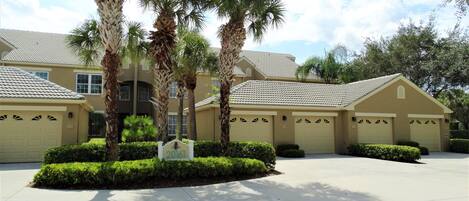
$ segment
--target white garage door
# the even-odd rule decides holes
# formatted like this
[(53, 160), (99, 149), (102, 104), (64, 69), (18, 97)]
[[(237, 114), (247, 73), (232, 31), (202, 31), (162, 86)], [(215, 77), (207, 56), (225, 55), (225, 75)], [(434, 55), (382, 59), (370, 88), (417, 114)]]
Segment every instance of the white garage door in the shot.
[(295, 118), (295, 143), (299, 145), (301, 150), (302, 148), (307, 153), (334, 153), (334, 117), (314, 117), (299, 117)]
[(409, 123), (410, 125), (411, 140), (414, 141), (418, 142), (421, 146), (426, 147), (431, 151), (440, 151), (440, 129), (439, 120), (437, 119), (410, 119)]
[(385, 144), (393, 144), (392, 135), (392, 119), (387, 117), (361, 117), (357, 119), (358, 144), (359, 143)]
[(230, 129), (230, 141), (257, 141), (264, 142), (273, 143), (273, 123), (272, 116), (262, 115), (235, 115), (231, 117), (230, 124), (231, 128)]
[(61, 144), (62, 125), (62, 117), (61, 113), (53, 112), (0, 111), (0, 162), (34, 162), (43, 160), (43, 155), (45, 150), (51, 147), (58, 146)]

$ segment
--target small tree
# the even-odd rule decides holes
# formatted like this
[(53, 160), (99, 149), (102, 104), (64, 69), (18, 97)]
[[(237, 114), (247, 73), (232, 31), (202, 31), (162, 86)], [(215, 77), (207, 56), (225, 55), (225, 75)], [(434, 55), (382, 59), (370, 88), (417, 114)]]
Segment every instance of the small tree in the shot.
[(122, 133), (123, 142), (127, 142), (148, 141), (155, 141), (157, 136), (157, 134), (156, 129), (153, 123), (153, 119), (150, 117), (146, 116), (142, 116), (130, 115), (132, 116), (127, 116), (124, 120), (124, 125), (125, 127)]

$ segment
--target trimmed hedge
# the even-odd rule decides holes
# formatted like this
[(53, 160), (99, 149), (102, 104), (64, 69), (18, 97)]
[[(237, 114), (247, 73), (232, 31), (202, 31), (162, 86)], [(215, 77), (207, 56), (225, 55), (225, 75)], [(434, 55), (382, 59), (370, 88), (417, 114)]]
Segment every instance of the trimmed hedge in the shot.
[(276, 153), (279, 157), (281, 153), (286, 150), (299, 150), (299, 145), (295, 144), (280, 144), (276, 146)]
[(421, 156), (422, 155), (429, 155), (429, 151), (428, 148), (420, 146), (418, 147), (420, 151)]
[(283, 150), (278, 156), (289, 158), (303, 158), (305, 157), (305, 153), (304, 150), (296, 149), (286, 149), (288, 150)]
[(412, 141), (399, 141), (398, 140), (397, 145), (401, 145), (414, 147), (418, 148), (420, 146), (418, 142)]
[(451, 130), (450, 133), (450, 138), (453, 139), (469, 139), (469, 130)]
[(185, 179), (208, 178), (220, 178), (242, 176), (248, 176), (260, 174), (265, 174), (268, 170), (264, 163), (255, 159), (217, 157), (210, 157), (206, 158), (196, 158), (191, 161), (161, 161), (155, 158), (149, 159), (130, 161), (106, 162), (65, 163), (59, 164), (51, 164), (42, 166), (40, 170), (34, 177), (34, 185), (42, 187), (67, 188), (74, 187), (94, 188), (99, 187), (107, 187), (136, 185), (148, 182), (158, 182), (158, 179), (169, 179), (174, 180)]
[[(81, 145), (67, 145), (50, 149), (46, 151), (44, 159), (44, 164), (76, 162), (101, 162), (105, 161), (105, 144), (100, 144), (86, 143)], [(275, 166), (275, 151), (272, 145), (268, 143), (256, 142), (230, 142), (225, 156), (237, 158), (248, 158), (257, 159), (264, 162), (267, 167), (273, 169)], [(148, 159), (157, 156), (157, 142), (134, 142), (132, 143), (123, 143), (119, 144), (121, 161), (128, 160)], [(223, 156), (220, 142), (208, 141), (196, 141), (194, 144), (194, 153), (195, 157)]]
[(450, 139), (450, 150), (451, 152), (462, 153), (469, 153), (469, 139)]
[(349, 154), (354, 156), (358, 156), (388, 160), (406, 162), (414, 162), (420, 158), (420, 151), (418, 148), (407, 146), (397, 145), (375, 144), (353, 144), (348, 147)]

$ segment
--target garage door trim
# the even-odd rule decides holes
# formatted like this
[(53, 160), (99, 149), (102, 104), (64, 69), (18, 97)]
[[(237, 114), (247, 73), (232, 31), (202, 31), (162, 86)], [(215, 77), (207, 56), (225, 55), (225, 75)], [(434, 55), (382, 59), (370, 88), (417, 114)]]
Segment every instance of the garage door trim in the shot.
[(364, 117), (396, 117), (398, 116), (394, 113), (369, 113), (357, 112), (356, 111), (355, 116)]
[(277, 112), (273, 111), (249, 111), (239, 110), (235, 110), (230, 113), (233, 115), (259, 115), (272, 116), (276, 116), (277, 114)]
[(23, 106), (7, 105), (3, 105), (5, 106), (0, 106), (0, 111), (49, 111), (62, 112), (67, 111), (67, 107), (65, 106)]
[(444, 115), (440, 115), (428, 114), (408, 114), (408, 117), (411, 118), (424, 118), (439, 119), (443, 119), (444, 117)]

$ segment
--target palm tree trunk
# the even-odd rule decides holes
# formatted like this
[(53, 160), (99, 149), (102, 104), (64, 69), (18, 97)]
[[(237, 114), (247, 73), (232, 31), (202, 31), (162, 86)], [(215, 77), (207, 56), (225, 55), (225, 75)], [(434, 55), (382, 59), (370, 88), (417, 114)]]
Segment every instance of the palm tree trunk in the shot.
[(138, 72), (139, 64), (134, 62), (133, 68), (134, 67), (133, 85), (133, 96), (132, 107), (132, 111), (133, 115), (137, 115), (137, 101), (138, 95), (137, 97), (138, 87)]
[(118, 134), (118, 86), (117, 76), (118, 72), (118, 66), (120, 66), (120, 59), (118, 54), (113, 54), (107, 50), (102, 61), (102, 65), (104, 68), (104, 75), (105, 81), (104, 88), (106, 92), (105, 95), (105, 109), (106, 115), (105, 119), (106, 123), (106, 161), (115, 161), (119, 159)]
[(229, 22), (222, 26), (220, 34), (222, 39), (221, 42), (222, 47), (219, 55), (220, 59), (220, 68), (219, 77), (221, 86), (220, 89), (220, 113), (221, 135), (221, 141), (223, 150), (226, 154), (227, 147), (230, 140), (230, 110), (229, 101), (230, 91), (232, 83), (233, 77), (233, 70), (235, 66), (239, 59), (239, 55), (241, 51), (245, 41), (246, 37), (246, 33), (243, 22)]
[(166, 143), (168, 134), (167, 129), (169, 86), (172, 79), (172, 73), (173, 63), (171, 54), (175, 47), (176, 41), (176, 23), (174, 17), (164, 12), (161, 12), (154, 24), (154, 28), (158, 31), (151, 31), (150, 41), (151, 39), (150, 48), (150, 52), (156, 63), (154, 67), (155, 81), (154, 79), (156, 101), (157, 123), (158, 131), (161, 139)]
[(194, 92), (196, 87), (196, 75), (192, 77), (187, 77), (185, 80), (186, 87), (188, 91), (188, 106), (189, 110), (188, 115), (188, 128), (189, 126), (188, 133), (188, 138), (192, 140), (197, 140), (196, 118), (195, 111), (195, 96)]
[(182, 81), (178, 81), (177, 83), (178, 87), (177, 91), (178, 107), (177, 121), (176, 132), (176, 138), (179, 140), (183, 139), (181, 137), (183, 133), (183, 119), (184, 101), (184, 85)]

